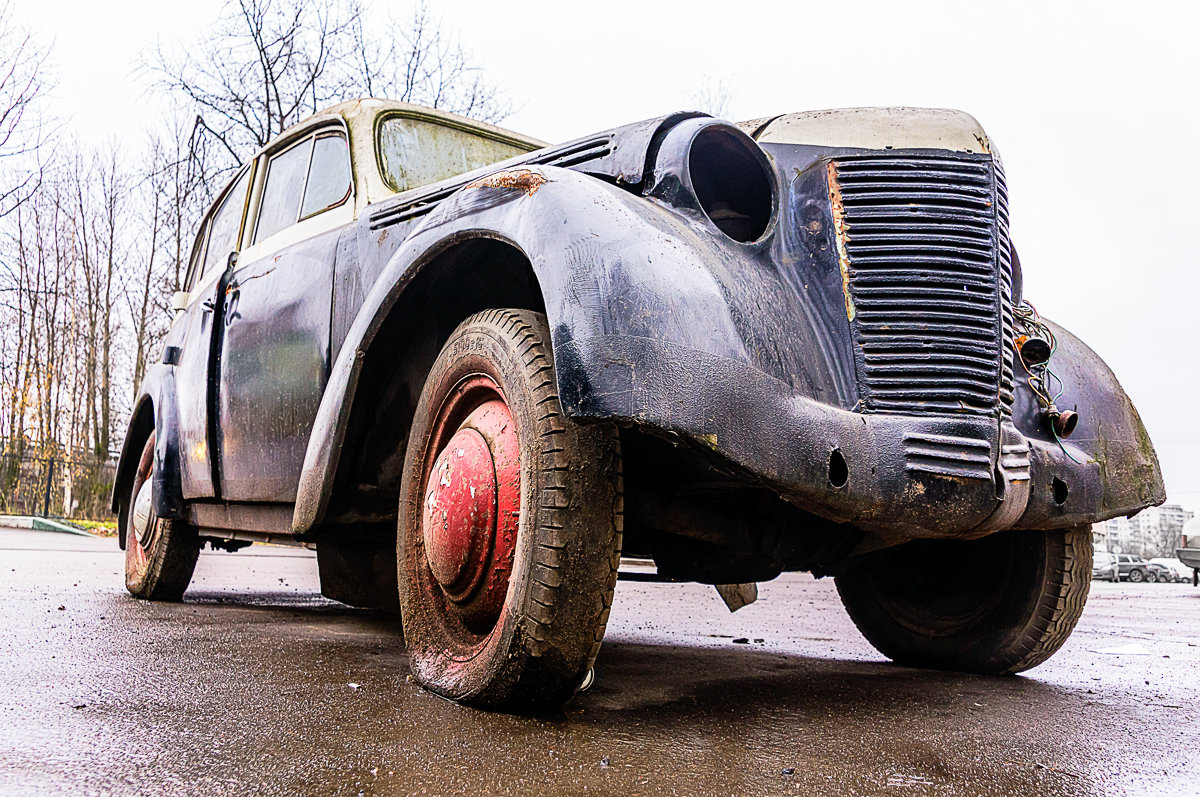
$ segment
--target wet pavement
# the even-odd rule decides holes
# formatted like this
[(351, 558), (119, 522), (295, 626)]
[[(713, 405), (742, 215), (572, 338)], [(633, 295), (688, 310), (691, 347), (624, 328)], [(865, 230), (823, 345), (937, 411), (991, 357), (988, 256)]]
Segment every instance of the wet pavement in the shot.
[(260, 545), (236, 554), (204, 554), (183, 605), (134, 601), (122, 588), (122, 556), (114, 541), (28, 531), (0, 532), (0, 794), (769, 794), (1198, 794), (1200, 788), (1200, 590), (1181, 584), (1095, 584), (1080, 625), (1059, 655), (1021, 677), (985, 678), (910, 669), (888, 664), (860, 637), (841, 608), (832, 583), (794, 574), (761, 586), (761, 600), (731, 616), (711, 587), (620, 582), (594, 690), (575, 700), (561, 717), (529, 718), (465, 710), (412, 684), (396, 618), (349, 608), (319, 597), (315, 560), (306, 552)]

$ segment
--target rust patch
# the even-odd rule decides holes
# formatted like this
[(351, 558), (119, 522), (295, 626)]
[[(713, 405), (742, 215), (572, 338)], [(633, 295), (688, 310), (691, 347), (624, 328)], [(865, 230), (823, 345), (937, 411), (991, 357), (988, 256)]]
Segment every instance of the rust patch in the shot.
[(466, 186), (464, 190), (486, 187), (517, 190), (524, 192), (528, 196), (532, 196), (543, 185), (550, 181), (539, 173), (526, 169), (516, 169), (497, 172), (482, 178)]
[(853, 321), (856, 313), (850, 290), (849, 281), (850, 267), (846, 244), (849, 239), (845, 217), (845, 212), (840, 185), (838, 181), (834, 161), (829, 161), (826, 165), (831, 203), (837, 250), (847, 317), (849, 321)]

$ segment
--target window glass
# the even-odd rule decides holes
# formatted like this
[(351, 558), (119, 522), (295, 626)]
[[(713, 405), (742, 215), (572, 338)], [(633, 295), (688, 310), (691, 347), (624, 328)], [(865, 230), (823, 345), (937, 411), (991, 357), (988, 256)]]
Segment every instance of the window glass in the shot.
[(215, 214), (211, 217), (209, 238), (205, 257), (203, 274), (208, 274), (215, 268), (223, 268), (230, 253), (237, 249), (246, 196), (251, 169), (245, 168)]
[(300, 214), (301, 220), (342, 203), (350, 195), (351, 179), (348, 144), (342, 135), (325, 135), (316, 139)]
[(297, 221), (313, 142), (311, 137), (270, 158), (258, 221), (253, 239), (256, 244)]
[(192, 249), (185, 275), (184, 282), (184, 290), (192, 290), (199, 277), (199, 270), (200, 260), (204, 242), (203, 229), (201, 227), (201, 232), (197, 234)]
[(429, 122), (398, 117), (389, 117), (379, 127), (378, 144), (385, 179), (394, 191), (402, 191), (435, 182), (525, 153), (528, 149), (517, 145), (494, 140), (481, 135)]

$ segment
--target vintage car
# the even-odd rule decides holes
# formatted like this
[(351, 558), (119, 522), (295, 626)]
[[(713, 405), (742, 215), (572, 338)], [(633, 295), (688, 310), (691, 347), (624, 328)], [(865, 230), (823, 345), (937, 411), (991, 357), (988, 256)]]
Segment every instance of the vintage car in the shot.
[(200, 227), (174, 321), (132, 413), (113, 495), (130, 593), (148, 599), (180, 599), (203, 543), (230, 551), (259, 540), (315, 547), (323, 593), (350, 604), (399, 608), (413, 675), (431, 691), (469, 704), (513, 708), (560, 707), (588, 679), (606, 624), (622, 555), (653, 559), (658, 577), (716, 584), (732, 609), (754, 598), (754, 584), (793, 570), (833, 576), (846, 608), (867, 638), (896, 662), (982, 673), (1020, 672), (1047, 659), (1071, 632), (1086, 599), (1093, 560), (1089, 524), (1164, 501), (1158, 461), (1138, 415), (1110, 370), (1086, 345), (1023, 302), (1021, 268), (1010, 240), (1004, 169), (992, 142), (974, 119), (958, 111), (894, 108), (797, 113), (733, 124), (693, 112), (676, 113), (554, 145), (438, 111), (374, 99), (333, 106), (287, 130), (235, 173)]

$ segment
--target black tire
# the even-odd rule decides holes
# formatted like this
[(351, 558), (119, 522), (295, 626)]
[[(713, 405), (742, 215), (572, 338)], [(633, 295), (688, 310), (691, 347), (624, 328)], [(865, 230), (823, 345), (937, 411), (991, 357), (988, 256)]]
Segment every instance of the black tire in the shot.
[(1132, 569), (1128, 575), (1128, 580), (1132, 583), (1141, 583), (1146, 579), (1146, 575), (1140, 569)]
[(1160, 580), (1154, 572), (1147, 571), (1145, 579), (1148, 583), (1156, 583)]
[[(429, 373), (416, 410), (406, 451), (399, 509), (397, 555), (400, 605), (410, 664), (416, 682), (438, 694), (463, 703), (492, 708), (527, 710), (557, 709), (570, 699), (584, 682), (598, 652), (610, 611), (620, 554), (623, 517), (623, 494), (619, 439), (615, 428), (606, 424), (576, 425), (562, 416), (545, 317), (525, 310), (490, 310), (468, 317), (449, 338)], [(488, 469), (473, 467), (451, 440), (473, 439), (477, 432), (486, 443), (496, 476), (495, 523), (478, 526), (476, 507), (443, 509), (443, 495), (455, 490), (453, 479), (468, 480)], [(479, 578), (503, 600), (496, 606), (473, 580), (462, 594), (453, 574), (476, 570), (480, 547), (474, 541), (461, 560), (446, 556), (444, 540), (483, 539), (487, 552)], [(504, 403), (514, 428), (517, 461), (500, 431), (477, 420), (485, 409)], [(506, 511), (500, 494), (519, 469), (519, 508)], [(471, 520), (455, 524), (446, 513)]]
[[(155, 439), (153, 432), (145, 444), (131, 488), (121, 507), (121, 521), (125, 530), (125, 581), (127, 590), (136, 597), (155, 601), (177, 601), (181, 599), (193, 575), (201, 545), (196, 529), (182, 521), (159, 518), (154, 511), (151, 495)], [(140, 494), (143, 501), (140, 515), (136, 504)]]
[(900, 664), (985, 674), (1012, 674), (1039, 665), (1059, 649), (1074, 627), (1084, 607), (1091, 582), (1092, 540), (1088, 526), (1064, 531), (1007, 531), (970, 541), (944, 540), (917, 541), (853, 559), (835, 581), (844, 604), (859, 630), (882, 653)]

